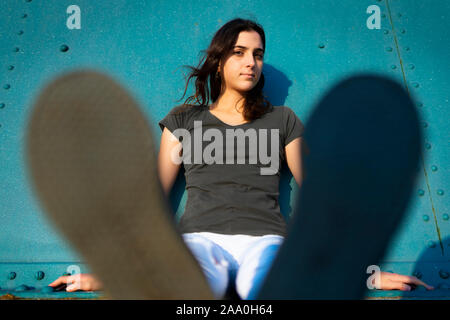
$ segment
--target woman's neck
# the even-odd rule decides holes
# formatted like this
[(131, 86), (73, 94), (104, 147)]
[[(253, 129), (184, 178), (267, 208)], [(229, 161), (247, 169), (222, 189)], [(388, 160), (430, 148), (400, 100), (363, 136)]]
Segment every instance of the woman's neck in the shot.
[(241, 95), (233, 94), (223, 94), (218, 97), (218, 98), (214, 103), (209, 106), (209, 110), (214, 110), (220, 112), (231, 114), (242, 114), (245, 100)]

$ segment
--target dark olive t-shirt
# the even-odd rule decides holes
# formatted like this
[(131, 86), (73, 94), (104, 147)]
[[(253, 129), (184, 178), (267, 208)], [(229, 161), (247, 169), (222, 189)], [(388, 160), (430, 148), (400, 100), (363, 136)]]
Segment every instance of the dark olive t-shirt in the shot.
[(259, 118), (250, 122), (234, 126), (224, 123), (210, 112), (208, 106), (190, 105), (180, 105), (172, 109), (159, 123), (161, 130), (167, 127), (182, 143), (182, 154), (173, 150), (173, 161), (184, 164), (187, 195), (185, 210), (179, 223), (181, 233), (200, 232), (213, 232), (223, 234), (239, 234), (259, 236), (269, 234), (286, 235), (286, 222), (280, 211), (278, 200), (279, 192), (280, 169), (285, 157), (284, 147), (296, 138), (302, 136), (304, 128), (302, 122), (291, 109), (285, 106), (276, 106)]

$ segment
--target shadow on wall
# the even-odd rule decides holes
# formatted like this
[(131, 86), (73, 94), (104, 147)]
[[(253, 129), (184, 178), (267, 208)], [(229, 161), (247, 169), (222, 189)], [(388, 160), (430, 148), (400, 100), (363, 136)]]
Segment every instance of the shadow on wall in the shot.
[(413, 275), (417, 277), (426, 283), (434, 287), (435, 291), (426, 291), (423, 287), (419, 287), (416, 289), (409, 292), (402, 292), (402, 297), (407, 298), (416, 296), (420, 296), (425, 298), (442, 297), (447, 299), (450, 298), (450, 256), (449, 252), (450, 248), (450, 237), (447, 237), (442, 240), (442, 244), (433, 242), (428, 243), (428, 247), (422, 253), (416, 263), (413, 270)]
[[(269, 64), (264, 64), (263, 70), (265, 77), (265, 81), (264, 92), (268, 100), (275, 106), (283, 106), (289, 93), (289, 88), (292, 86), (293, 82), (287, 78), (285, 74)], [(280, 169), (279, 200), (280, 210), (285, 219), (288, 220), (290, 216), (292, 209), (290, 205), (292, 192), (291, 181), (293, 177), (285, 161), (283, 162)]]
[[(265, 79), (264, 93), (267, 99), (275, 106), (281, 106), (285, 104), (289, 89), (292, 86), (293, 82), (288, 79), (285, 74), (280, 71), (269, 64), (264, 64), (263, 71)], [(292, 189), (291, 186), (292, 174), (284, 161), (280, 169), (280, 188), (279, 203), (281, 212), (284, 217), (288, 219), (292, 210), (290, 203)], [(186, 184), (184, 173), (185, 173), (183, 165), (181, 168), (171, 191), (169, 199), (174, 213), (178, 210), (185, 190)], [(176, 216), (177, 220), (182, 216)]]

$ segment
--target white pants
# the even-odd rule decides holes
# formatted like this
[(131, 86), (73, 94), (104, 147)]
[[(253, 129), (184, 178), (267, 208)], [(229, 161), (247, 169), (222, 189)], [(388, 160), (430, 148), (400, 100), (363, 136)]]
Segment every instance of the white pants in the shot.
[(229, 281), (235, 281), (236, 290), (242, 299), (255, 299), (271, 266), (273, 261), (284, 238), (278, 235), (253, 236), (243, 235), (228, 235), (204, 232), (190, 233), (183, 234), (184, 241), (198, 261), (217, 299), (223, 298), (228, 286)]

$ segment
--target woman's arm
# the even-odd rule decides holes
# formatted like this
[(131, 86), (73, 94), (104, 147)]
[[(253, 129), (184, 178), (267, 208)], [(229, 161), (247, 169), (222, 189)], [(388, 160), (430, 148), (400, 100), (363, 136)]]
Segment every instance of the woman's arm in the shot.
[(293, 176), (299, 187), (301, 186), (305, 172), (304, 171), (302, 159), (303, 158), (303, 154), (307, 150), (305, 140), (301, 137), (292, 140), (288, 145), (285, 146), (285, 151), (286, 161), (291, 172)]
[(160, 148), (158, 156), (158, 173), (161, 184), (164, 192), (166, 196), (169, 196), (170, 191), (177, 176), (181, 163), (176, 163), (173, 158), (177, 158), (180, 154), (182, 145), (174, 135), (165, 127), (162, 134), (161, 139)]

